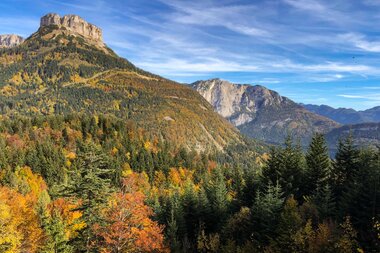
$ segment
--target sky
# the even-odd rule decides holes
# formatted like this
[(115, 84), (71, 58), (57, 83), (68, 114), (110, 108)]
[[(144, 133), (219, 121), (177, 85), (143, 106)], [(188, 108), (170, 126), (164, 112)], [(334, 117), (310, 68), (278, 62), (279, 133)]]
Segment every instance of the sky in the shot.
[(121, 56), (129, 60), (139, 67), (179, 82), (186, 83), (213, 78), (220, 78), (236, 83), (264, 85), (297, 102), (316, 104), (325, 104), (335, 107), (343, 107), (361, 110), (380, 105), (380, 0), (220, 0), (48, 0), (0, 0), (0, 34), (15, 33), (27, 37), (38, 29), (40, 17), (51, 12), (61, 14), (76, 14), (88, 21), (102, 28), (105, 43)]

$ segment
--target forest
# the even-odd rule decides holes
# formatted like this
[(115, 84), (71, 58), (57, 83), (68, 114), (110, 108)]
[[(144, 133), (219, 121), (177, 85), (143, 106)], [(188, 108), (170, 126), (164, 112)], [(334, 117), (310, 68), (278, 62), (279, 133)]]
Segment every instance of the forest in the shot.
[(315, 134), (307, 150), (303, 151), (297, 141), (288, 136), (283, 145), (260, 150), (260, 155), (238, 145), (229, 147), (225, 152), (196, 152), (152, 137), (131, 122), (104, 115), (89, 116), (80, 113), (67, 115), (2, 118), (0, 128), (0, 252), (227, 252), (380, 252), (380, 149), (363, 149), (355, 146), (350, 137), (340, 140), (335, 157), (330, 158), (323, 134)]

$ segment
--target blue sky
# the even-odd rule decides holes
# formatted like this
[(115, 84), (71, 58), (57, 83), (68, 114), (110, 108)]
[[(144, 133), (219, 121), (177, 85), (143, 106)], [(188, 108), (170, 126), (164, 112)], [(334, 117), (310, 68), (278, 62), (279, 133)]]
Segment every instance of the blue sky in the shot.
[(38, 29), (40, 17), (49, 12), (55, 12), (61, 15), (68, 14), (77, 14), (102, 28), (105, 42), (120, 55), (128, 59), (140, 67), (174, 80), (189, 83), (197, 80), (219, 77), (236, 83), (260, 84), (272, 89), (298, 102), (364, 109), (380, 105), (380, 0), (336, 0), (332, 1), (318, 0), (191, 0), (64, 0), (1, 0), (0, 5), (0, 34), (9, 33), (18, 33), (26, 37)]

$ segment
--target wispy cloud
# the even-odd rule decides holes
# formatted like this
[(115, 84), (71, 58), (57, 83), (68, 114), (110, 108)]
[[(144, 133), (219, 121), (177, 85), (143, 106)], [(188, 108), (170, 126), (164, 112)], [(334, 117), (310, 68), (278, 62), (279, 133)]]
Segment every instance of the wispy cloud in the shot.
[(189, 2), (166, 0), (162, 2), (178, 11), (170, 15), (170, 18), (174, 21), (183, 24), (205, 26), (219, 26), (238, 33), (250, 36), (270, 36), (270, 32), (252, 24), (247, 23), (245, 20), (252, 20), (252, 15), (250, 19), (247, 19), (252, 13), (258, 10), (254, 5), (237, 5), (223, 6), (221, 7), (212, 5), (206, 9), (204, 5), (189, 4)]
[(306, 12), (313, 17), (336, 24), (344, 24), (356, 22), (358, 21), (340, 11), (336, 10), (328, 5), (324, 1), (310, 0), (282, 0), (287, 4), (298, 10)]
[(375, 101), (380, 103), (380, 93), (372, 94), (373, 93), (369, 94), (364, 94), (360, 95), (350, 94), (339, 94), (338, 96), (340, 97), (352, 99), (362, 99), (370, 101)]
[(353, 46), (364, 51), (371, 52), (379, 53), (380, 51), (380, 40), (376, 41), (370, 41), (366, 40), (365, 36), (359, 34), (351, 33), (347, 33), (349, 34), (344, 34), (340, 36), (343, 39), (347, 42), (352, 43)]
[[(220, 77), (246, 83), (257, 83), (281, 89), (281, 94), (292, 94), (292, 99), (304, 101), (312, 99), (329, 99), (336, 106), (344, 106), (337, 103), (348, 103), (359, 108), (380, 102), (369, 95), (377, 93), (380, 88), (380, 27), (373, 25), (380, 20), (379, 10), (380, 2), (376, 0), (350, 1), (344, 0), (331, 1), (325, 0), (277, 0), (273, 1), (261, 0), (254, 1), (250, 0), (194, 0), (190, 1), (178, 0), (76, 0), (58, 1), (2, 0), (0, 4), (2, 11), (0, 15), (0, 33), (18, 33), (26, 37), (38, 28), (39, 16), (44, 13), (57, 11), (61, 14), (77, 14), (102, 28), (104, 33), (105, 42), (119, 54), (137, 65), (150, 71), (181, 82), (191, 82), (201, 78)], [(364, 98), (343, 97), (337, 95), (360, 96)]]

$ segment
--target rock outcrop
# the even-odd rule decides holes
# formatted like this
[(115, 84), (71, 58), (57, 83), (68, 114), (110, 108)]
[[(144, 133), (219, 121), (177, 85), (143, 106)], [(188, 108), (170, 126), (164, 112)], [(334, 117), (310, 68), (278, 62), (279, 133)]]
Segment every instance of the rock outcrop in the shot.
[(4, 48), (17, 46), (17, 45), (21, 44), (24, 40), (22, 37), (14, 34), (10, 34), (6, 35), (0, 35), (0, 48)]
[(262, 86), (258, 85), (255, 86), (234, 84), (220, 79), (214, 79), (210, 80), (197, 82), (192, 85), (194, 89), (198, 91), (215, 109), (219, 114), (232, 122), (236, 127), (252, 121), (255, 117), (256, 112), (265, 107), (272, 106), (284, 106), (291, 102), (288, 98), (280, 96), (279, 94), (273, 91), (269, 90)]
[(302, 144), (306, 145), (314, 132), (320, 132), (325, 133), (334, 128), (340, 126), (336, 122), (308, 111), (300, 105), (289, 99), (280, 95), (276, 92), (259, 85), (254, 86), (250, 85), (235, 84), (219, 79), (211, 79), (213, 80), (201, 81), (192, 84), (193, 89), (197, 90), (214, 108), (216, 112), (227, 119), (236, 126), (243, 134), (272, 143), (282, 143), (286, 136), (290, 133), (295, 137), (300, 139)]
[(86, 38), (94, 41), (103, 43), (102, 30), (96, 26), (87, 22), (79, 16), (75, 15), (66, 15), (61, 18), (58, 14), (51, 13), (46, 15), (41, 18), (41, 24), (40, 22), (41, 27), (46, 26), (55, 25), (59, 27), (62, 27), (71, 32), (76, 33)]

